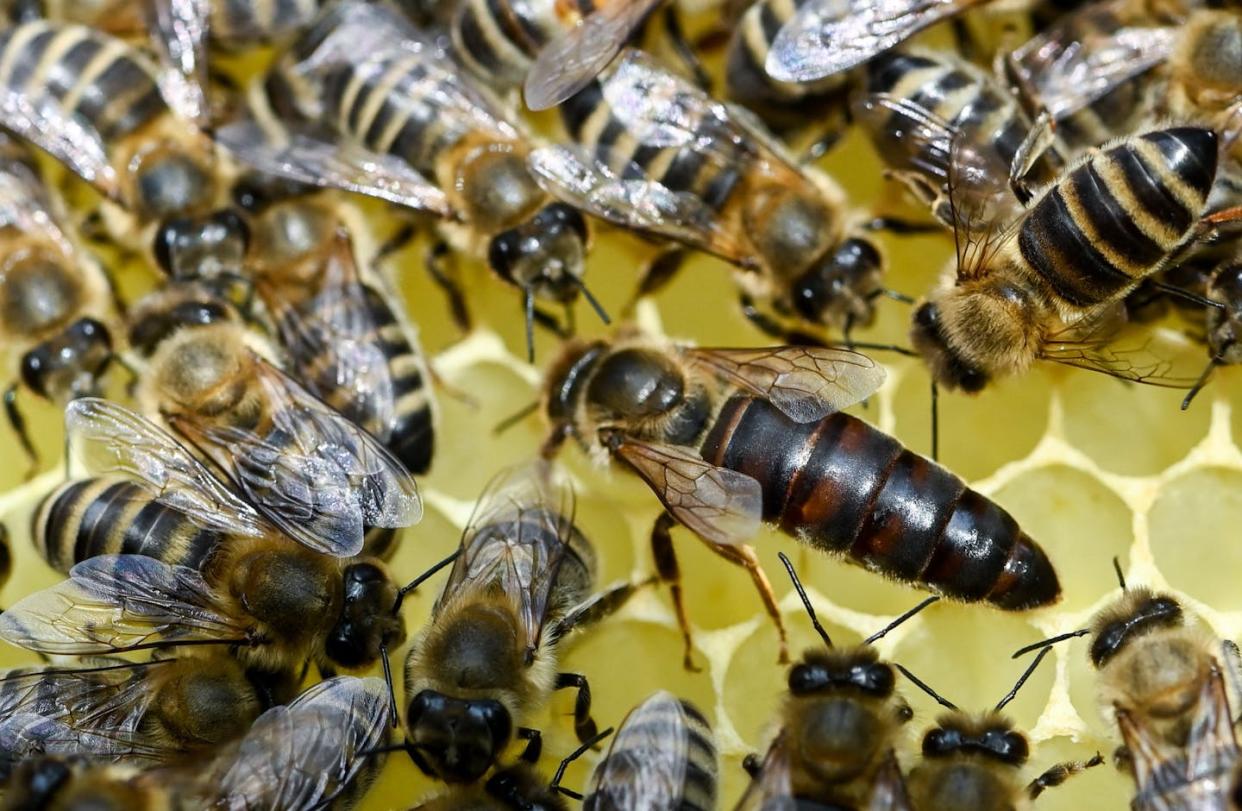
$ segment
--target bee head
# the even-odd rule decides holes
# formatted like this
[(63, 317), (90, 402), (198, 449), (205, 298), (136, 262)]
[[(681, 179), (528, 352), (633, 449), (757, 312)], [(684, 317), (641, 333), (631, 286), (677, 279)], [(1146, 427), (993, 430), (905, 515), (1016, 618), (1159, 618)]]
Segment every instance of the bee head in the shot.
[(526, 763), (519, 763), (497, 771), (486, 783), (485, 788), (488, 795), (514, 811), (567, 811), (569, 805)]
[(929, 730), (922, 740), (922, 755), (927, 758), (942, 758), (965, 754), (974, 754), (1008, 765), (1017, 767), (1023, 765), (1029, 756), (1029, 745), (1025, 737), (1014, 729), (1008, 720), (996, 714), (990, 714), (978, 719), (968, 717), (960, 713), (953, 713), (941, 718), (937, 726)]
[(61, 757), (46, 755), (29, 758), (19, 762), (12, 774), (6, 780), (6, 798), (14, 808), (50, 808), (58, 794), (68, 785), (74, 774), (76, 763)]
[(1220, 310), (1213, 308), (1207, 309), (1208, 328), (1208, 343), (1211, 354), (1225, 364), (1242, 363), (1242, 261), (1234, 261), (1223, 266), (1214, 275), (1207, 291), (1210, 298), (1224, 304), (1226, 309)]
[(48, 399), (65, 400), (98, 393), (98, 380), (113, 357), (111, 337), (106, 326), (93, 318), (85, 317), (77, 320), (61, 333), (37, 345), (24, 355), (21, 362), (22, 381), (35, 393)]
[(828, 694), (846, 691), (857, 691), (864, 695), (882, 699), (892, 695), (895, 684), (895, 676), (891, 666), (879, 660), (875, 650), (868, 645), (852, 649), (825, 649), (808, 651), (800, 662), (791, 668), (788, 677), (788, 688), (794, 696), (806, 696)]
[(935, 380), (944, 387), (974, 393), (981, 391), (989, 382), (988, 372), (968, 359), (950, 342), (944, 311), (940, 302), (930, 298), (915, 308), (910, 336), (914, 347), (928, 365)]
[(585, 219), (576, 209), (561, 203), (553, 203), (539, 210), (533, 217), (497, 234), (491, 241), (488, 252), (489, 265), (502, 278), (542, 299), (563, 303), (574, 302), (582, 289), (582, 277), (587, 238)]
[(325, 644), (325, 651), (329, 659), (340, 666), (351, 669), (368, 667), (379, 659), (382, 649), (392, 650), (400, 646), (406, 639), (404, 620), (401, 615), (392, 611), (397, 595), (397, 587), (383, 566), (377, 562), (361, 561), (348, 565), (343, 574), (344, 596), (340, 618), (328, 634)]
[(1170, 596), (1154, 593), (1147, 589), (1130, 588), (1116, 605), (1101, 614), (1094, 627), (1089, 654), (1094, 665), (1098, 668), (1106, 664), (1132, 641), (1159, 629), (1180, 627), (1184, 621), (1183, 611), (1177, 600)]
[(249, 227), (234, 209), (224, 209), (201, 217), (175, 217), (162, 222), (155, 235), (153, 251), (157, 264), (170, 278), (212, 280), (226, 274), (240, 274), (250, 239)]
[(426, 773), (450, 783), (471, 783), (479, 780), (492, 765), (509, 741), (513, 726), (510, 714), (503, 704), (493, 699), (458, 699), (433, 690), (423, 690), (409, 704), (406, 717), (411, 757), (417, 766)]
[(549, 421), (554, 424), (571, 422), (582, 398), (587, 381), (591, 378), (590, 372), (596, 367), (608, 349), (608, 345), (601, 341), (590, 342), (572, 340), (566, 342), (558, 358), (550, 367), (546, 377), (547, 402), (545, 408)]
[(863, 326), (870, 324), (874, 317), (873, 299), (881, 292), (882, 257), (874, 244), (867, 239), (851, 238), (829, 252), (793, 282), (791, 293), (793, 309), (803, 318), (812, 323), (836, 326), (842, 326), (848, 322), (852, 325)]

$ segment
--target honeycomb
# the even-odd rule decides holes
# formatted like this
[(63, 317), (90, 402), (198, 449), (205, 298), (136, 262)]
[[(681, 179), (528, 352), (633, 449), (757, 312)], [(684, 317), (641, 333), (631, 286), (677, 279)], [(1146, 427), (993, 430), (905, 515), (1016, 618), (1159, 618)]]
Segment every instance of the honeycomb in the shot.
[[(1079, 627), (1117, 592), (1111, 561), (1116, 555), (1128, 580), (1175, 592), (1219, 637), (1242, 635), (1242, 591), (1236, 587), (1242, 549), (1229, 535), (1242, 523), (1242, 454), (1233, 436), (1242, 429), (1242, 380), (1225, 369), (1186, 414), (1177, 409), (1181, 394), (1067, 369), (1041, 368), (976, 397), (940, 397), (941, 460), (1012, 513), (1049, 553), (1061, 576), (1065, 596), (1056, 607), (1022, 615), (940, 602), (878, 643), (882, 655), (899, 661), (966, 710), (991, 707), (1009, 688), (1026, 663), (1011, 661), (1010, 652), (1035, 640)], [(589, 676), (599, 725), (617, 724), (631, 707), (662, 687), (694, 702), (711, 718), (721, 758), (722, 808), (731, 808), (747, 784), (741, 758), (765, 745), (784, 691), (784, 668), (777, 663), (776, 638), (745, 573), (721, 561), (684, 529), (674, 531), (696, 636), (697, 673), (682, 669), (680, 639), (665, 589), (646, 589), (614, 617), (568, 643), (561, 668)], [(442, 296), (421, 271), (422, 240), (394, 257), (395, 277), (444, 385), (440, 390), (439, 444), (434, 471), (420, 482), (427, 508), (423, 522), (405, 533), (392, 566), (401, 578), (411, 578), (454, 549), (480, 489), (499, 468), (529, 459), (545, 429), (533, 416), (497, 437), (491, 428), (536, 397), (540, 370), (516, 358), (523, 341), (518, 298), (479, 267), (464, 267), (479, 330), (463, 338), (449, 321)], [(885, 581), (767, 530), (753, 541), (776, 587), (794, 653), (819, 642), (779, 566), (777, 552), (790, 553), (831, 636), (839, 644), (856, 643), (920, 600), (923, 593)], [(1095, 680), (1081, 640), (1059, 646), (1006, 710), (1033, 741), (1028, 779), (1059, 760), (1111, 753), (1118, 743), (1110, 722), (1095, 707)], [(578, 524), (601, 552), (600, 583), (652, 573), (647, 534), (659, 507), (641, 481), (594, 467), (572, 446), (560, 458), (576, 484)], [(646, 328), (706, 345), (758, 345), (765, 341), (739, 314), (727, 266), (701, 256), (660, 296), (637, 307), (635, 319)], [(23, 484), (20, 462), (0, 467), (0, 518), (10, 527), (15, 570), (0, 594), (3, 607), (59, 579), (35, 554), (28, 536), (32, 506), (63, 474), (57, 468)], [(883, 390), (853, 411), (925, 454), (930, 446), (928, 377), (914, 359), (877, 353), (890, 372)], [(586, 278), (612, 313), (619, 312), (650, 249), (634, 238), (599, 228)], [(890, 287), (914, 295), (928, 287), (952, 252), (948, 237), (886, 238)], [(859, 207), (891, 208), (896, 204), (867, 145), (854, 133), (820, 164), (844, 184)], [(1130, 785), (1110, 764), (1085, 772), (1039, 799), (1041, 809), (1123, 808)], [(395, 756), (361, 805), (366, 810), (409, 808), (438, 789), (404, 757)], [(560, 695), (546, 708), (544, 769), (573, 748), (570, 695)], [(49, 463), (59, 457), (61, 439), (55, 410), (36, 402), (29, 406), (40, 452)], [(886, 301), (875, 327), (858, 338), (903, 343), (908, 307)], [(932, 700), (906, 683), (900, 687), (917, 714), (907, 729), (909, 753), (938, 712)], [(405, 603), (411, 630), (424, 623), (438, 587), (435, 579)], [(376, 228), (358, 241), (363, 256), (391, 225), (380, 207), (351, 202)], [(601, 335), (607, 330), (584, 304), (576, 312), (580, 333)], [(589, 755), (571, 767), (563, 784), (581, 789), (594, 757)], [(4, 646), (0, 666), (30, 662), (29, 654)], [(541, 334), (536, 349), (541, 363), (554, 356), (554, 339)], [(2, 429), (4, 459), (21, 460), (10, 432)]]

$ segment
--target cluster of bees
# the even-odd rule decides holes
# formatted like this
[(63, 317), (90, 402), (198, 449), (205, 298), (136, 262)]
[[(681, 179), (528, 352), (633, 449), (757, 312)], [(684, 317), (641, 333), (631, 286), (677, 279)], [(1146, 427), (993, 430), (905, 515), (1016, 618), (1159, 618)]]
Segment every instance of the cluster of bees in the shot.
[[(1131, 587), (1087, 629), (1042, 642), (1015, 688), (986, 713), (962, 711), (872, 644), (941, 597), (1019, 612), (1051, 605), (1061, 593), (1053, 563), (1002, 507), (845, 409), (875, 394), (885, 370), (858, 350), (899, 351), (923, 359), (936, 386), (973, 393), (1046, 360), (1195, 394), (1218, 366), (1242, 362), (1242, 9), (1227, 0), (1032, 0), (1001, 11), (1013, 22), (990, 44), (966, 23), (1002, 13), (985, 0), (730, 0), (687, 27), (677, 6), (652, 0), (593, 2), (283, 0), (16, 1), (0, 37), (0, 337), (13, 364), (4, 408), (19, 443), (37, 465), (21, 400), (40, 397), (64, 409), (65, 477), (41, 499), (32, 523), (33, 547), (65, 580), (5, 607), (0, 637), (47, 660), (0, 674), (0, 809), (317, 808), (355, 803), (388, 753), (404, 753), (445, 788), (417, 808), (454, 809), (706, 809), (717, 807), (716, 747), (705, 715), (668, 692), (649, 697), (613, 730), (598, 731), (586, 676), (560, 670), (561, 646), (654, 584), (667, 584), (693, 668), (691, 627), (671, 532), (679, 524), (749, 574), (789, 656), (773, 588), (748, 541), (766, 522), (810, 547), (935, 594), (856, 647), (834, 647), (782, 554), (822, 643), (790, 666), (784, 706), (738, 809), (1014, 809), (1103, 758), (1058, 764), (1023, 785), (1030, 744), (1000, 712), (1057, 642), (1085, 634), (1122, 742), (1117, 754), (1143, 811), (1242, 808), (1229, 686), (1238, 653), (1193, 625), (1173, 598)], [(423, 514), (415, 478), (431, 469), (436, 442), (435, 381), (394, 285), (397, 251), (423, 231), (434, 236), (425, 264), (463, 331), (474, 325), (460, 262), (482, 261), (520, 297), (531, 359), (536, 327), (564, 338), (537, 407), (551, 428), (534, 461), (502, 472), (484, 491), (455, 553), (405, 584), (388, 566), (398, 540)], [(671, 343), (626, 324), (602, 339), (576, 339), (571, 307), (582, 298), (609, 321), (584, 279), (593, 230), (626, 228), (657, 246), (634, 280), (635, 297), (656, 296), (694, 251), (734, 265), (741, 312), (774, 346), (722, 350)], [(664, 509), (651, 531), (652, 577), (599, 587), (594, 546), (574, 522), (574, 492), (552, 461), (566, 442), (645, 481)], [(860, 210), (814, 163), (850, 126), (864, 133), (919, 217), (879, 217)], [(878, 231), (942, 233), (957, 249), (941, 283), (915, 300), (895, 290)], [(534, 715), (559, 690), (575, 691), (573, 728), (582, 745), (548, 778)], [(1142, 324), (1174, 308), (1206, 346), (1207, 368), (1181, 375)], [(447, 567), (428, 625), (411, 636), (398, 703), (389, 657), (408, 641), (402, 599)], [(912, 754), (902, 751), (908, 688), (926, 691), (947, 709)], [(910, 347), (856, 342), (881, 306), (910, 306)], [(397, 226), (373, 256), (359, 256), (359, 197), (376, 198)], [(561, 784), (569, 761), (606, 746), (583, 794)], [(150, 285), (131, 301), (108, 268), (119, 257)], [(929, 49), (909, 40), (933, 25), (952, 30), (960, 47)], [(536, 135), (521, 106), (558, 114), (553, 135)], [(638, 40), (663, 42), (668, 60), (632, 47)], [(724, 59), (720, 81), (699, 60)], [(312, 664), (325, 679), (302, 691)]]

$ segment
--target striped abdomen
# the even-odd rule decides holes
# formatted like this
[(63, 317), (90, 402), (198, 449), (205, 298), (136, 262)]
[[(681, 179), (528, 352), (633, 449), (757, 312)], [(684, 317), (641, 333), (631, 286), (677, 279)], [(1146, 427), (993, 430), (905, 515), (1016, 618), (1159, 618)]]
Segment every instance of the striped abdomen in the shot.
[(84, 26), (33, 21), (0, 32), (0, 86), (35, 101), (49, 97), (57, 100), (63, 109), (84, 119), (94, 127), (106, 144), (129, 134), (167, 110), (157, 84), (155, 68), (127, 43)]
[(1023, 532), (1009, 514), (942, 467), (905, 449), (897, 440), (842, 412), (813, 423), (794, 423), (766, 401), (735, 396), (725, 406), (703, 445), (703, 457), (710, 463), (744, 473), (762, 484), (765, 520), (814, 547), (846, 555), (857, 564), (964, 601), (986, 601), (1009, 611), (1047, 605), (1059, 597), (1058, 578), (1044, 552)]
[[(1031, 129), (1031, 122), (1012, 95), (987, 74), (965, 61), (944, 53), (887, 51), (867, 64), (867, 89), (868, 94), (888, 94), (908, 101), (930, 112), (947, 123), (972, 145), (986, 150), (991, 163), (1009, 167)], [(933, 179), (942, 182), (950, 175), (945, 156), (933, 150), (933, 144), (910, 140), (911, 123), (904, 115), (894, 112), (869, 135), (891, 169), (928, 172), (934, 166)], [(1057, 173), (1051, 154), (1046, 151), (1034, 164), (1027, 178), (1037, 184), (1052, 180)]]
[[(455, 53), (461, 61), (477, 75), (510, 87), (521, 84), (536, 55), (545, 44), (573, 22), (567, 18), (563, 23), (558, 16), (556, 0), (461, 0), (451, 22), (451, 36)], [(594, 7), (592, 0), (570, 0), (565, 6), (579, 14), (589, 13)]]
[(187, 516), (173, 508), (154, 501), (148, 493), (133, 481), (103, 478), (68, 481), (43, 499), (33, 519), (33, 538), (38, 551), (53, 568), (65, 573), (76, 563), (99, 555), (142, 554), (170, 563), (198, 569), (226, 535), (196, 526)]
[(1025, 215), (1017, 236), (1017, 249), (1027, 271), (1042, 282), (1050, 296), (1078, 308), (1102, 304), (1122, 296), (1137, 283), (1160, 268), (1173, 251), (1184, 243), (1203, 211), (1215, 177), (1217, 161), (1217, 136), (1210, 130), (1186, 127), (1152, 132), (1132, 138), (1095, 155), (1066, 174)]
[(220, 0), (211, 4), (210, 17), (210, 33), (213, 40), (229, 46), (240, 46), (264, 42), (293, 33), (311, 23), (322, 4), (322, 0)]

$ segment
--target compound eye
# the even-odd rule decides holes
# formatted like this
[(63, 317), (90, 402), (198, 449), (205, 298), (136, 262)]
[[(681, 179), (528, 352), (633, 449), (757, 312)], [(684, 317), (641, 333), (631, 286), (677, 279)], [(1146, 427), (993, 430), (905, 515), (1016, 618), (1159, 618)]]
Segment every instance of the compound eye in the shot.
[(173, 255), (183, 235), (192, 223), (186, 218), (174, 218), (163, 223), (154, 236), (153, 253), (157, 264), (162, 271), (171, 278), (174, 274), (173, 263)]
[(951, 753), (960, 748), (961, 742), (960, 734), (956, 731), (938, 727), (930, 730), (925, 734), (922, 745), (922, 751), (925, 756), (943, 756)]
[(934, 330), (938, 329), (940, 319), (940, 315), (938, 306), (931, 302), (925, 302), (917, 308), (914, 314), (915, 323), (919, 326), (927, 330)]
[(816, 665), (802, 663), (791, 668), (788, 678), (788, 685), (790, 692), (796, 695), (803, 695), (813, 693), (822, 690), (830, 684), (829, 675), (823, 667)]

